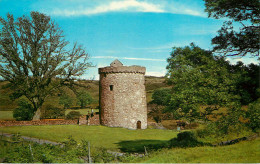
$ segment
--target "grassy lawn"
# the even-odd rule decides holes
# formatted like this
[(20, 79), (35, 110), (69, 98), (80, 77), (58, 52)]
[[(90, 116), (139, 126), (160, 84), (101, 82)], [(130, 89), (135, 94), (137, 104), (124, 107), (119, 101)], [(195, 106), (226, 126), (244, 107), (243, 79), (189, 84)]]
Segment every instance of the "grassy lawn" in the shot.
[(18, 131), (22, 135), (61, 142), (66, 140), (70, 135), (75, 139), (80, 142), (82, 139), (90, 141), (91, 145), (95, 147), (103, 147), (112, 150), (121, 150), (125, 152), (144, 152), (144, 146), (146, 146), (149, 154), (149, 156), (142, 158), (129, 159), (129, 162), (154, 163), (226, 163), (259, 163), (260, 149), (260, 138), (250, 141), (243, 141), (233, 145), (216, 147), (206, 146), (190, 148), (164, 148), (157, 151), (153, 151), (149, 149), (149, 145), (165, 144), (170, 139), (176, 137), (177, 133), (176, 131), (155, 129), (137, 130), (130, 130), (122, 128), (111, 128), (103, 126), (89, 126), (67, 125), (52, 125), (50, 126), (28, 126), (6, 127), (0, 127), (0, 132), (17, 133)]
[(153, 153), (148, 157), (141, 161), (137, 161), (135, 162), (150, 163), (260, 163), (260, 139), (258, 139), (251, 141), (244, 141), (240, 143), (232, 145), (227, 146), (215, 147), (211, 147), (205, 146), (206, 147), (185, 148), (187, 149), (182, 148), (164, 149), (160, 151)]
[(0, 111), (0, 121), (3, 120), (14, 120), (13, 115), (13, 111)]
[(113, 128), (102, 126), (93, 126), (63, 125), (53, 125), (49, 126), (27, 126), (5, 127), (0, 127), (0, 132), (15, 133), (19, 132), (22, 135), (28, 136), (55, 141), (61, 142), (66, 140), (70, 135), (79, 142), (83, 139), (90, 141), (92, 146), (99, 147), (104, 147), (110, 149), (120, 149), (124, 151), (143, 151), (144, 147), (150, 144), (156, 145), (157, 144), (161, 144), (177, 136), (177, 131), (155, 129), (137, 130), (130, 130), (122, 128)]

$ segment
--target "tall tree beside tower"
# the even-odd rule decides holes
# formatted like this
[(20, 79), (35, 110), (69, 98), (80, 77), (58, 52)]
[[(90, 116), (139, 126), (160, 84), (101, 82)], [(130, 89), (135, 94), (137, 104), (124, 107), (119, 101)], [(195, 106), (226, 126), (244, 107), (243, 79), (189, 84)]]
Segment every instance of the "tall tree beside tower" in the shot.
[(41, 111), (41, 107), (47, 97), (56, 92), (60, 88), (65, 85), (72, 86), (74, 82), (73, 78), (77, 77), (83, 74), (92, 63), (87, 62), (88, 55), (82, 46), (75, 43), (72, 49), (67, 49), (69, 42), (65, 40), (63, 32), (54, 21), (52, 21), (50, 17), (44, 14), (37, 12), (31, 12), (30, 17), (24, 16), (14, 19), (13, 15), (8, 14), (6, 19), (0, 17), (0, 76), (5, 80), (9, 81), (9, 85), (13, 90), (12, 98), (16, 99), (24, 95), (31, 103), (35, 112), (33, 119), (35, 120), (40, 119)]

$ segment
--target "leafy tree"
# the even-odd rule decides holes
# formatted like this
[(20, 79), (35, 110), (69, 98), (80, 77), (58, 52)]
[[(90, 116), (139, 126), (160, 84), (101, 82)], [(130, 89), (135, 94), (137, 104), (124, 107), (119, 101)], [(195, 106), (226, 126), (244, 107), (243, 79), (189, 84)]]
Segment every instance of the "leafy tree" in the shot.
[(216, 136), (222, 136), (229, 134), (237, 134), (237, 135), (242, 132), (242, 131), (246, 129), (245, 125), (241, 120), (240, 118), (244, 118), (245, 112), (242, 110), (238, 108), (232, 108), (228, 113), (228, 114), (222, 116), (220, 119), (212, 123), (217, 127), (214, 132)]
[(65, 109), (62, 109), (51, 104), (47, 104), (49, 105), (44, 106), (42, 112), (41, 118), (55, 119), (60, 118), (64, 118), (65, 116)]
[(59, 100), (59, 104), (60, 104), (64, 105), (64, 109), (68, 109), (72, 104), (73, 103), (73, 99), (68, 95), (64, 93), (60, 96)]
[(33, 109), (32, 105), (25, 99), (23, 98), (19, 100), (18, 105), (19, 107), (14, 110), (13, 113), (13, 117), (18, 121), (23, 121), (32, 120), (33, 116)]
[(31, 12), (30, 17), (22, 16), (15, 20), (12, 14), (7, 14), (7, 19), (0, 17), (0, 76), (5, 80), (10, 81), (9, 85), (13, 90), (12, 98), (18, 98), (23, 95), (32, 103), (35, 114), (33, 119), (35, 120), (40, 119), (41, 107), (48, 96), (56, 92), (60, 87), (65, 85), (69, 86), (73, 86), (73, 78), (77, 77), (83, 74), (91, 64), (87, 62), (88, 55), (83, 48), (75, 43), (71, 50), (66, 49), (69, 42), (65, 40), (64, 34), (57, 24), (53, 22), (49, 16), (38, 12)]
[[(226, 21), (218, 32), (218, 36), (217, 36), (212, 39), (212, 43), (216, 52), (224, 53), (224, 54), (245, 56), (246, 54), (250, 54), (253, 56), (259, 56), (260, 38), (260, 1), (258, 0), (204, 0), (205, 2), (206, 10), (204, 11), (208, 12), (208, 16), (212, 17), (217, 19), (226, 17), (232, 20)], [(233, 26), (233, 22), (239, 22), (240, 26), (239, 30), (236, 30)]]
[(78, 103), (81, 107), (81, 108), (85, 107), (85, 106), (90, 104), (93, 100), (91, 96), (88, 92), (84, 91), (83, 92), (82, 90), (78, 92), (77, 95)]
[(171, 89), (165, 88), (161, 89), (157, 89), (153, 92), (152, 97), (153, 101), (152, 99), (152, 103), (159, 104), (157, 105), (162, 105), (166, 106), (169, 102), (170, 101), (170, 97)]
[(259, 76), (260, 66), (252, 63), (248, 65), (245, 65), (242, 61), (238, 62), (234, 65), (229, 64), (228, 67), (230, 73), (237, 74), (237, 78), (236, 91), (235, 91), (238, 96), (239, 94), (241, 98), (241, 102), (243, 105), (247, 105), (252, 102), (257, 100), (259, 96), (258, 94), (259, 82)]
[[(236, 79), (236, 75), (229, 73), (227, 68), (227, 64), (223, 58), (214, 57), (211, 51), (204, 50), (197, 46), (192, 44), (183, 48), (173, 48), (171, 55), (171, 57), (167, 59), (168, 63), (167, 68), (167, 72), (168, 82), (173, 85), (171, 99), (166, 111), (173, 112), (176, 119), (183, 118), (187, 119), (189, 121), (193, 121), (199, 119), (208, 120), (208, 116), (214, 111), (218, 109), (223, 106), (228, 107), (235, 107), (239, 106), (239, 99), (240, 97), (233, 94), (235, 89)], [(204, 110), (199, 109), (201, 105), (207, 106)]]
[(260, 128), (260, 99), (258, 99), (258, 100), (250, 104), (249, 105), (247, 113), (246, 111), (246, 116), (249, 120), (248, 125), (251, 129), (255, 131)]

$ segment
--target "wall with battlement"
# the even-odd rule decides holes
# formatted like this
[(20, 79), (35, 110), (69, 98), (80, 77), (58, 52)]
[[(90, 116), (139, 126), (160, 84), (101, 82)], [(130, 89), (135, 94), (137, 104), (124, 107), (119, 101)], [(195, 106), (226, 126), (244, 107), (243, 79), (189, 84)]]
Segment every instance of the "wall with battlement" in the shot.
[(136, 73), (145, 74), (146, 69), (144, 68), (146, 67), (136, 66), (119, 66), (117, 67), (107, 67), (99, 68), (99, 74), (106, 73)]

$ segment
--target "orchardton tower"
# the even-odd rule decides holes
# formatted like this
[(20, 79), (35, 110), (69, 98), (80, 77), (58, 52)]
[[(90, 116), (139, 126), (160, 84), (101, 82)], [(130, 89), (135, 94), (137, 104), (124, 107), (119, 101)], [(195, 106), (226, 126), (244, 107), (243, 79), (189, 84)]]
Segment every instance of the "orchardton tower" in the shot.
[(146, 102), (145, 81), (144, 75), (146, 70), (145, 67), (137, 66), (124, 66), (119, 60), (115, 60), (107, 67), (99, 68), (100, 80), (100, 90), (99, 88), (100, 96), (100, 123), (107, 126), (114, 127), (122, 127), (132, 129), (147, 129), (147, 106)]

